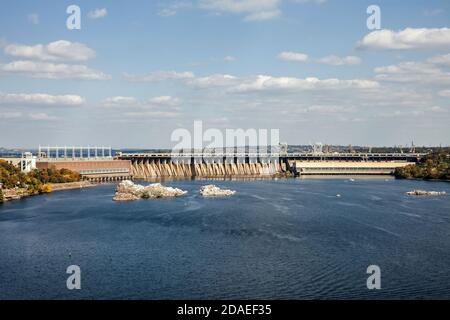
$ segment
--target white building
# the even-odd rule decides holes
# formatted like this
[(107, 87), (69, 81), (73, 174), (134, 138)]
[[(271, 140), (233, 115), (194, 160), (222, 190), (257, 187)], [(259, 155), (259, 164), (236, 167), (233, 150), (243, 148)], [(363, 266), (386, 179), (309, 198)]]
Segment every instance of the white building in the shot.
[(21, 171), (26, 173), (30, 172), (35, 169), (36, 169), (36, 156), (33, 156), (31, 152), (26, 152), (22, 154), (22, 157), (20, 161), (20, 167)]

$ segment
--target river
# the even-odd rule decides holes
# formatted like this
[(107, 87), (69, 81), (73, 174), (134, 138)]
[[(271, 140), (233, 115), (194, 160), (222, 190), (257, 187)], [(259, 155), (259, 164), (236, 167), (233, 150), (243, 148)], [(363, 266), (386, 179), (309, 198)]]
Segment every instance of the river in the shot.
[[(450, 299), (450, 197), (408, 197), (405, 192), (415, 189), (450, 191), (450, 183), (360, 177), (352, 181), (346, 178), (323, 178), (263, 180), (222, 180), (212, 181), (190, 180), (168, 181), (164, 184), (189, 191), (186, 196), (173, 199), (143, 200), (124, 203), (112, 202), (115, 185), (103, 185), (93, 188), (65, 191), (14, 201), (0, 205), (0, 299), (390, 299)], [(201, 186), (210, 183), (237, 191), (237, 195), (227, 198), (203, 198), (197, 193)], [(66, 267), (77, 264), (81, 269), (81, 290), (67, 290), (66, 285)], [(368, 290), (366, 285), (368, 265), (378, 265), (381, 270), (381, 290)]]

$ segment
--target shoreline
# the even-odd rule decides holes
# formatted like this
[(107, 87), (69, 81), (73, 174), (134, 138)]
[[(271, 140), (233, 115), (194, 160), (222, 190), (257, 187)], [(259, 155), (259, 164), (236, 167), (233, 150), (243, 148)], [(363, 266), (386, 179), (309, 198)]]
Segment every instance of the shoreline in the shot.
[[(48, 184), (51, 188), (52, 191), (48, 193), (70, 190), (88, 188), (94, 187), (100, 185), (89, 181), (78, 181), (80, 182), (56, 183), (50, 183)], [(29, 194), (26, 189), (22, 188), (17, 189), (6, 189), (2, 190), (3, 194), (3, 202), (7, 202), (21, 199), (33, 196), (38, 196), (44, 193)]]
[(94, 187), (100, 185), (99, 183), (93, 183), (89, 181), (81, 181), (77, 182), (61, 183), (53, 184), (49, 184), (51, 187), (53, 192), (68, 190), (78, 189), (89, 188)]
[(434, 179), (416, 178), (409, 178), (397, 177), (393, 176), (398, 180), (414, 181), (418, 181), (435, 182), (450, 182), (450, 180), (442, 179)]

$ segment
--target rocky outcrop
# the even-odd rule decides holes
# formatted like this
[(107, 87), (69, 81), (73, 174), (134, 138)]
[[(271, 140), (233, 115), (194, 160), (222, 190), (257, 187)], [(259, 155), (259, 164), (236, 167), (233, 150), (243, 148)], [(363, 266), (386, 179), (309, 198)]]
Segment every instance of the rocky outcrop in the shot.
[(438, 196), (445, 195), (448, 194), (444, 191), (441, 192), (437, 191), (430, 191), (418, 190), (414, 190), (412, 191), (406, 192), (407, 195), (412, 196)]
[(113, 198), (114, 201), (134, 201), (140, 199), (141, 197), (136, 196), (130, 193), (122, 193), (116, 192), (115, 196)]
[(226, 196), (230, 196), (235, 194), (237, 192), (235, 191), (225, 189), (221, 189), (218, 187), (214, 185), (207, 185), (200, 188), (200, 194), (205, 197), (209, 197)]
[(177, 188), (167, 187), (163, 186), (159, 183), (157, 183), (146, 186), (135, 184), (132, 181), (126, 180), (120, 183), (117, 187), (115, 196), (114, 196), (113, 200), (118, 201), (130, 201), (137, 200), (142, 198), (147, 199), (161, 198), (168, 197), (175, 197), (182, 196), (188, 192)]
[(3, 196), (3, 201), (19, 200), (20, 199), (25, 197), (30, 196), (30, 195), (27, 190), (28, 189), (22, 188), (15, 188), (13, 189), (6, 189), (2, 190)]

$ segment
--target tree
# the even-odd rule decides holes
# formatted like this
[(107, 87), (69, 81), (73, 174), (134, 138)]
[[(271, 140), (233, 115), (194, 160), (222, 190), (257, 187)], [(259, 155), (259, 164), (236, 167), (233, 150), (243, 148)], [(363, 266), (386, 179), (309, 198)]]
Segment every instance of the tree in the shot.
[(41, 193), (50, 193), (52, 192), (52, 188), (51, 185), (47, 184), (46, 184), (42, 186), (40, 192)]
[(402, 168), (397, 168), (394, 173), (397, 178), (402, 178), (407, 179), (411, 178), (424, 179), (436, 179), (449, 180), (450, 178), (449, 170), (450, 166), (450, 150), (445, 150), (443, 151), (437, 151), (432, 153), (428, 155), (417, 164), (415, 165), (409, 165)]
[(47, 193), (53, 191), (49, 183), (58, 183), (75, 182), (81, 180), (81, 176), (79, 173), (66, 169), (61, 169), (59, 170), (54, 167), (47, 169), (36, 169), (26, 174), (20, 171), (19, 167), (12, 165), (4, 160), (0, 160), (0, 183), (2, 184), (3, 188), (10, 189), (17, 187), (26, 188), (28, 193), (31, 194)]

